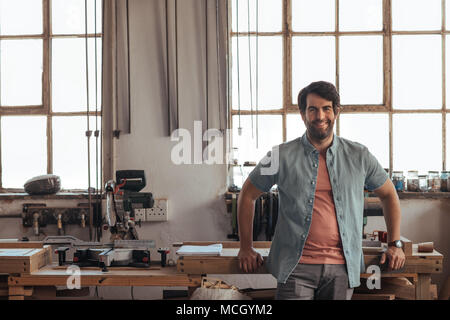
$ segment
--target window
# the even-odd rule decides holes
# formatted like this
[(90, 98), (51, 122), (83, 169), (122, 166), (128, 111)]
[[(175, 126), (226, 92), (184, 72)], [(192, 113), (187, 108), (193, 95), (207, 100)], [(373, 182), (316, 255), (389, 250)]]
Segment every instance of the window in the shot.
[[(233, 129), (232, 143), (235, 148), (245, 147), (245, 152), (239, 151), (239, 162), (259, 160), (275, 144), (295, 139), (304, 133), (305, 127), (298, 112), (297, 97), (299, 90), (314, 81), (325, 80), (335, 84), (341, 96), (342, 112), (335, 125), (335, 132), (342, 137), (362, 143), (376, 156), (382, 166), (392, 171), (418, 170), (422, 175), (431, 170), (448, 170), (449, 144), (447, 115), (450, 96), (450, 83), (446, 80), (450, 70), (450, 54), (448, 49), (450, 38), (450, 0), (335, 0), (239, 1), (231, 0), (232, 14), (231, 28), (232, 80), (232, 107), (230, 111)], [(265, 124), (256, 132), (256, 119), (263, 116)], [(241, 135), (234, 127), (240, 123)], [(249, 146), (255, 149), (251, 153)]]
[(0, 150), (1, 154), (0, 187), (1, 191), (20, 191), (27, 180), (35, 176), (47, 174), (55, 174), (61, 177), (62, 190), (85, 190), (88, 186), (88, 152), (86, 130), (92, 131), (90, 141), (90, 185), (95, 188), (101, 161), (101, 106), (102, 12), (102, 0), (87, 0), (87, 10), (85, 10), (85, 0), (0, 0), (0, 121), (1, 131)]

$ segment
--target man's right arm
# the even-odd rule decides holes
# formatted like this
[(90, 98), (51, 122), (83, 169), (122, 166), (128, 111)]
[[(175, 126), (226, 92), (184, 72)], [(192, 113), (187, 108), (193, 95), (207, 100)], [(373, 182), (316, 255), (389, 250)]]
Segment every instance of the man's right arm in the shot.
[(239, 195), (238, 204), (238, 224), (240, 244), (240, 250), (238, 255), (240, 268), (245, 272), (254, 272), (263, 262), (262, 256), (253, 249), (253, 221), (255, 206), (255, 201), (264, 193), (253, 185), (249, 179), (247, 179), (244, 184)]

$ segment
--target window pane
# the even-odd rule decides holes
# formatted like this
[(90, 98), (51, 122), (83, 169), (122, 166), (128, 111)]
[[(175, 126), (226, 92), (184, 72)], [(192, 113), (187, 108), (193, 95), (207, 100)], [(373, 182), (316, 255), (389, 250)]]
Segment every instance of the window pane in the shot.
[(383, 23), (382, 22), (383, 17), (382, 12), (382, 0), (339, 0), (339, 31), (375, 31), (382, 30)]
[[(52, 0), (52, 30), (53, 34), (85, 34), (85, 0)], [(97, 7), (96, 11), (97, 17), (96, 28), (98, 33), (102, 32), (102, 0), (88, 0), (87, 14), (88, 18), (88, 33), (95, 33), (95, 1)]]
[[(62, 112), (86, 111), (86, 68), (85, 39), (53, 39), (52, 44), (52, 103), (53, 111)], [(96, 97), (95, 92), (95, 39), (90, 38), (88, 42), (89, 56), (89, 100), (90, 110), (95, 110), (95, 102)], [(102, 50), (101, 45), (101, 39), (97, 38), (97, 103), (99, 110), (101, 105), (101, 54)]]
[(393, 114), (393, 170), (400, 170), (405, 172), (409, 170), (417, 170), (425, 174), (431, 170), (442, 170), (442, 116), (439, 114)]
[(1, 91), (1, 105), (6, 106), (42, 105), (42, 85), (43, 63), (43, 44), (42, 40), (0, 40), (1, 62)]
[(446, 114), (446, 170), (449, 170), (450, 168), (450, 115), (448, 114)]
[[(450, 51), (448, 46), (445, 51), (446, 53), (446, 79), (450, 79), (449, 78), (450, 72)], [(448, 80), (447, 80), (446, 87), (446, 108), (449, 109), (450, 109), (450, 84)], [(448, 35), (446, 35), (446, 43), (449, 44), (450, 42), (450, 36)]]
[(305, 125), (301, 117), (300, 113), (296, 114), (288, 114), (286, 117), (286, 135), (287, 141), (290, 141), (295, 139), (301, 136), (305, 133), (306, 129)]
[(43, 24), (43, 14), (42, 1), (34, 0), (0, 0), (0, 35), (21, 35), (42, 34), (43, 30), (42, 28)]
[[(258, 46), (258, 109), (262, 110), (273, 109), (280, 109), (282, 106), (282, 91), (283, 83), (282, 72), (283, 68), (282, 49), (282, 37), (259, 37)], [(232, 81), (233, 93), (233, 109), (238, 109), (239, 103), (239, 87), (240, 89), (240, 102), (241, 110), (250, 110), (252, 104), (254, 110), (256, 103), (256, 37), (251, 37), (251, 72), (252, 78), (250, 87), (249, 46), (248, 37), (239, 37), (239, 61), (237, 61), (237, 37), (233, 37), (232, 41), (233, 51), (233, 77)], [(253, 92), (253, 97), (249, 94)], [(238, 63), (239, 65), (239, 74), (238, 71)], [(239, 75), (239, 84), (238, 81), (238, 73)]]
[[(61, 176), (61, 188), (66, 189), (87, 189), (88, 185), (88, 167), (87, 138), (85, 134), (87, 127), (86, 117), (66, 117), (53, 117), (53, 168), (54, 174)], [(89, 117), (90, 128), (93, 132), (90, 139), (91, 187), (95, 187), (96, 181), (95, 177), (96, 169), (95, 163), (96, 153), (96, 139), (94, 135), (95, 125), (95, 117)], [(98, 117), (97, 129), (101, 131), (101, 121)], [(100, 148), (99, 150), (99, 169), (100, 171)], [(99, 148), (101, 137), (99, 137)]]
[[(256, 31), (256, 4), (258, 1), (258, 32), (277, 32), (282, 30), (281, 24), (282, 18), (282, 7), (283, 5), (281, 0), (237, 0), (231, 0), (232, 10), (232, 32), (248, 32), (249, 28), (248, 24), (249, 6), (250, 2), (250, 31)], [(239, 21), (236, 20), (237, 13), (239, 16)], [(238, 3), (238, 8), (236, 7), (236, 3)]]
[(450, 30), (450, 0), (446, 0), (445, 6), (446, 8), (445, 12), (446, 16), (446, 20), (445, 22), (447, 31), (449, 28)]
[(383, 168), (389, 168), (389, 119), (387, 114), (340, 114), (340, 136), (347, 139), (360, 143), (366, 146), (369, 150), (377, 159), (379, 161)]
[(441, 47), (442, 43), (440, 35), (424, 35), (420, 36), (406, 35), (393, 36), (392, 57), (393, 55), (393, 107), (397, 109), (434, 109), (442, 107), (442, 54)]
[(293, 37), (292, 62), (292, 99), (293, 104), (297, 104), (297, 97), (300, 90), (312, 82), (321, 80), (330, 82), (335, 84), (336, 61), (335, 54), (335, 37), (319, 37)]
[(392, 0), (392, 24), (393, 30), (441, 30), (441, 0)]
[(382, 36), (342, 36), (340, 40), (340, 92), (342, 104), (383, 104), (383, 47)]
[(258, 148), (256, 148), (256, 117), (253, 115), (253, 137), (252, 132), (251, 116), (240, 116), (240, 124), (242, 128), (242, 135), (238, 136), (239, 116), (233, 116), (233, 148), (238, 148), (238, 158), (239, 164), (243, 164), (246, 161), (251, 161), (258, 162), (266, 155), (268, 151), (271, 151), (273, 146), (278, 145), (282, 143), (282, 115), (258, 115), (258, 133), (259, 141)]
[(35, 176), (47, 174), (47, 151), (46, 128), (46, 116), (1, 116), (1, 144), (2, 150), (1, 154), (2, 168), (2, 183), (3, 188), (22, 188), (26, 181)]
[(316, 0), (312, 1), (308, 0), (292, 0), (292, 27), (294, 31), (313, 31), (317, 32), (322, 31), (335, 31), (335, 0)]

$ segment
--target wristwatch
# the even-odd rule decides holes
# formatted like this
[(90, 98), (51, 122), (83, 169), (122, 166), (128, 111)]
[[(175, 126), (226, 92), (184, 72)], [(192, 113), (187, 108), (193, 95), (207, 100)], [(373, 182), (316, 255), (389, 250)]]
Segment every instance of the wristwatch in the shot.
[(395, 241), (388, 242), (388, 247), (393, 246), (394, 246), (398, 248), (403, 248), (403, 242), (400, 240), (393, 240)]

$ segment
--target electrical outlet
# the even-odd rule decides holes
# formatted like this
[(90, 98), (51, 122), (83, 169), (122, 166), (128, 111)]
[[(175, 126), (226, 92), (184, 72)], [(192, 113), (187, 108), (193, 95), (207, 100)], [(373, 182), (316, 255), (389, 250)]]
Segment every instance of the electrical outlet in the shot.
[(168, 219), (168, 200), (166, 199), (155, 199), (155, 202), (153, 208), (147, 208), (146, 211), (146, 221), (167, 221)]
[(140, 221), (142, 222), (146, 221), (146, 209), (135, 209), (134, 212), (135, 216), (135, 220), (136, 222)]

